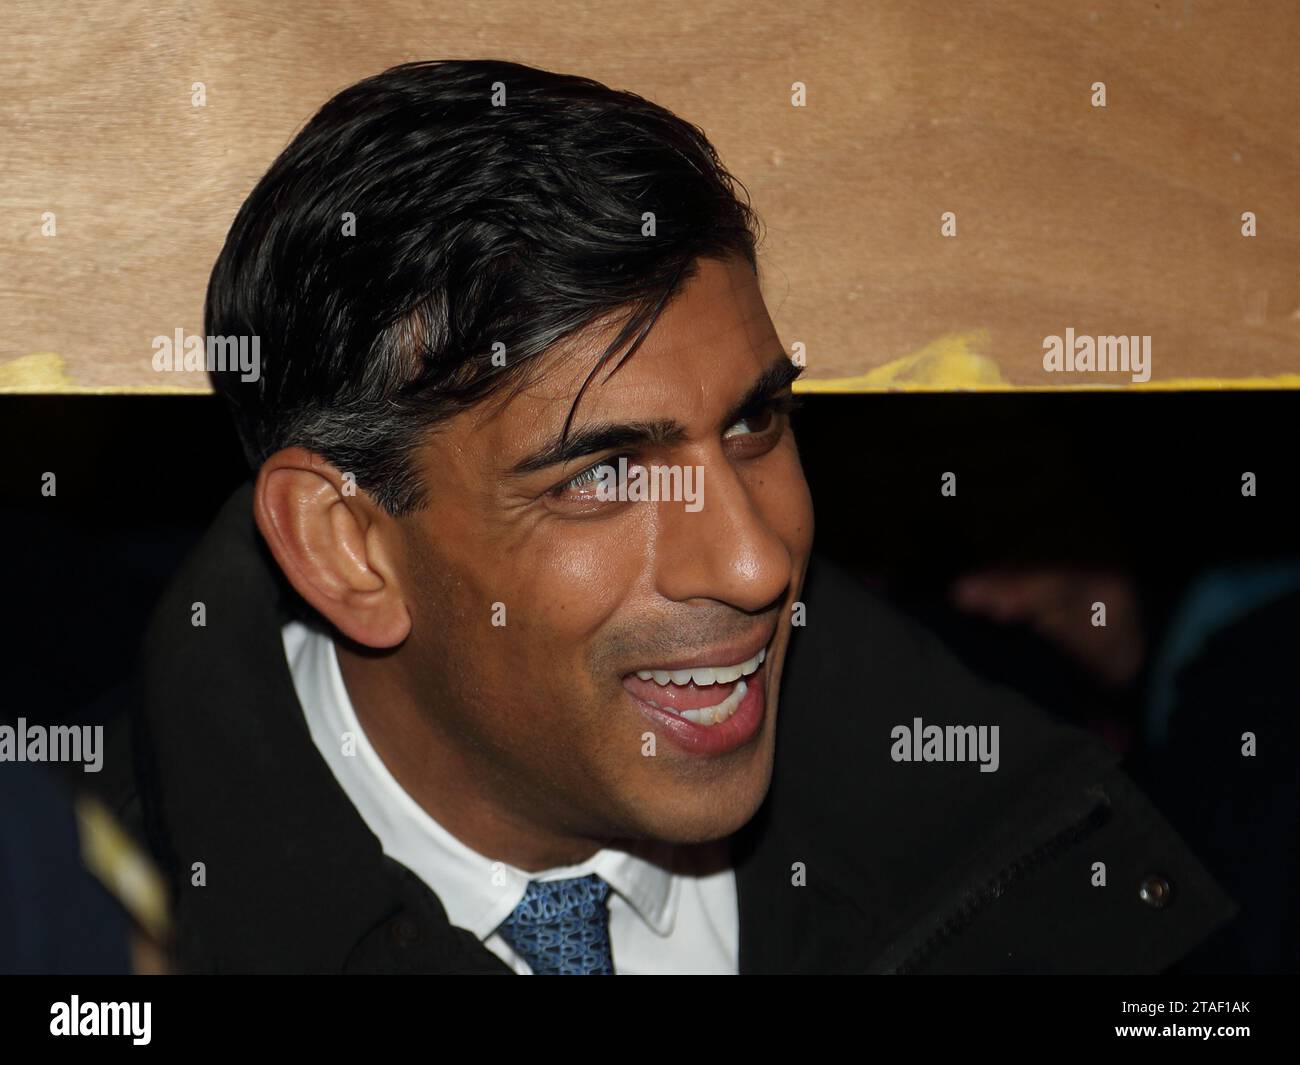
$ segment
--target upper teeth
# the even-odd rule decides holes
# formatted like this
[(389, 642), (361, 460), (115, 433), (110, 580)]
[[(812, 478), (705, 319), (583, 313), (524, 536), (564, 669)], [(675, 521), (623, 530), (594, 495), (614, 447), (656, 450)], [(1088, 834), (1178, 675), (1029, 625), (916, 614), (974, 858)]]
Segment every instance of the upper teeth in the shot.
[(684, 686), (693, 682), (697, 687), (718, 684), (729, 684), (744, 676), (752, 675), (765, 659), (765, 647), (749, 660), (734, 666), (711, 667), (707, 666), (675, 671), (655, 670), (644, 670), (636, 672), (637, 677), (643, 680), (651, 680), (660, 685), (674, 684)]

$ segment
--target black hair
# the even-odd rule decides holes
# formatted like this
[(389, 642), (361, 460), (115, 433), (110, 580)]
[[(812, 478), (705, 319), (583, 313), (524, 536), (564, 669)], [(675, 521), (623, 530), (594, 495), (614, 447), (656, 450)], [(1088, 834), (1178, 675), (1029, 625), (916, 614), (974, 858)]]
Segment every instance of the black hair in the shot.
[[(624, 324), (586, 382), (629, 340), (628, 358), (701, 257), (742, 256), (755, 271), (760, 222), (701, 130), (646, 99), (590, 80), (497, 60), (404, 63), (347, 88), (326, 103), (278, 157), (241, 206), (213, 269), (204, 306), (207, 335), (259, 337), (260, 368), (254, 380), (242, 381), (238, 367), (211, 370), (214, 387), (231, 405), (247, 458), (255, 470), (278, 449), (298, 445), (323, 456), (395, 516), (421, 509), (429, 501), (411, 460), (427, 430), (513, 381), (518, 388), (525, 365), (552, 345), (617, 310)], [(645, 212), (653, 212), (653, 235), (643, 235)]]

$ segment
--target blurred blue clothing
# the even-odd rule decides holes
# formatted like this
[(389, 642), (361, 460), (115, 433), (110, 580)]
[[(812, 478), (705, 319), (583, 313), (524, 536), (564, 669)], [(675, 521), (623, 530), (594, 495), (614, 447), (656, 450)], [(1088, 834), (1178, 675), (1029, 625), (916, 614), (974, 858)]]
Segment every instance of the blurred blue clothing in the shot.
[(1283, 597), (1300, 586), (1300, 559), (1283, 559), (1264, 562), (1239, 563), (1206, 570), (1192, 579), (1170, 619), (1148, 678), (1144, 731), (1148, 745), (1157, 750), (1167, 746), (1171, 719), (1176, 703), (1176, 685), (1179, 674), (1202, 650), (1213, 634), (1236, 623), (1258, 609)]
[(82, 862), (77, 824), (71, 797), (46, 768), (31, 763), (0, 761), (0, 974), (120, 974), (130, 972), (130, 920), (119, 904)]

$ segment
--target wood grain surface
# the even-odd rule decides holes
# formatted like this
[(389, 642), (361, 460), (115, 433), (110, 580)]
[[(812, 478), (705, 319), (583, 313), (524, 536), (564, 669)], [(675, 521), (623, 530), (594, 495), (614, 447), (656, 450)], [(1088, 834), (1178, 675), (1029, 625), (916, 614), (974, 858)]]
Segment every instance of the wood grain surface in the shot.
[[(203, 375), (154, 372), (152, 337), (202, 331), (202, 300), (209, 270), (240, 202), (279, 150), (333, 92), (397, 62), (426, 57), (500, 57), (589, 76), (652, 98), (702, 126), (751, 193), (769, 233), (761, 254), (765, 292), (785, 344), (803, 344), (811, 389), (1300, 387), (1300, 5), (1294, 1), (1004, 2), (709, 0), (682, 2), (372, 0), (344, 5), (256, 0), (68, 2), (5, 0), (0, 52), (0, 391), (207, 391)], [(1042, 366), (1045, 336), (1150, 335), (1151, 379), (1142, 385), (1125, 373), (1047, 373)], [(1254, 212), (1257, 236), (1242, 236), (1242, 213)], [(956, 214), (956, 237), (941, 234), (943, 212)], [(793, 83), (806, 86), (806, 107), (791, 106)], [(1106, 84), (1106, 107), (1093, 106), (1093, 83)], [(192, 106), (193, 83), (206, 87), (206, 106)], [(41, 232), (52, 211), (57, 234)]]

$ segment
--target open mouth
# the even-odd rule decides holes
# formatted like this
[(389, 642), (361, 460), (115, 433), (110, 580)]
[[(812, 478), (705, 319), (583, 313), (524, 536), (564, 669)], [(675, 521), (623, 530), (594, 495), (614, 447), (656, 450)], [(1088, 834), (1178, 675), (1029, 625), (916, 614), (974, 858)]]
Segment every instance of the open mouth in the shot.
[(742, 704), (749, 689), (749, 680), (761, 667), (766, 656), (765, 646), (744, 662), (728, 665), (707, 665), (675, 670), (641, 670), (624, 678), (623, 685), (632, 695), (656, 709), (677, 715), (699, 726), (712, 727), (728, 720)]

